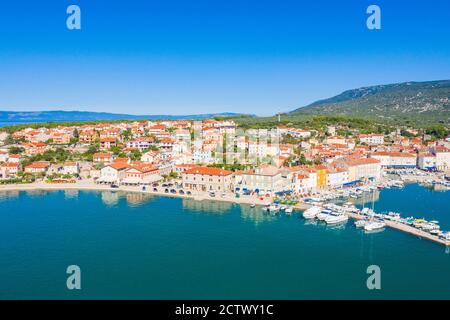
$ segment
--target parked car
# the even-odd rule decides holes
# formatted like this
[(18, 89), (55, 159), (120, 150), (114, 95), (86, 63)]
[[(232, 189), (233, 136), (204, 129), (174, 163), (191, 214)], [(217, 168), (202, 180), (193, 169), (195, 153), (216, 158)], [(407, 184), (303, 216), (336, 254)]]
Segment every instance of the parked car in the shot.
[(166, 188), (164, 192), (167, 193), (169, 193), (169, 189)]
[(118, 188), (120, 187), (116, 184), (111, 184), (111, 188)]
[(170, 191), (172, 194), (176, 194), (176, 190), (175, 189), (171, 189)]
[(156, 187), (154, 188), (153, 189), (154, 192), (158, 192), (158, 190)]
[(192, 195), (191, 191), (187, 191), (186, 194), (188, 195)]
[(183, 195), (184, 194), (186, 193), (182, 190), (179, 190), (179, 194)]
[(211, 192), (209, 193), (210, 197), (215, 197), (215, 193), (213, 192)]

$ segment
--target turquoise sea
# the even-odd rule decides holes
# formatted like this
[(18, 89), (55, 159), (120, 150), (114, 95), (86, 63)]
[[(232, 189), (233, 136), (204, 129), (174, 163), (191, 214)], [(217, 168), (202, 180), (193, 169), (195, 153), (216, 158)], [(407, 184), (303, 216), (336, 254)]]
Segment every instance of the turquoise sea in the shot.
[[(319, 224), (305, 222), (298, 214), (273, 216), (265, 214), (261, 209), (215, 201), (197, 201), (118, 192), (35, 191), (0, 193), (0, 299), (223, 299), (318, 299), (450, 298), (450, 253), (445, 247), (390, 229), (379, 233), (367, 234), (355, 228), (351, 222), (342, 227), (329, 227)], [(435, 192), (416, 185), (410, 185), (403, 189), (383, 190), (377, 197), (374, 208), (378, 211), (393, 210), (409, 215), (423, 216), (440, 220), (444, 229), (450, 229), (450, 192)], [(71, 291), (66, 288), (66, 267), (75, 264), (81, 268), (81, 291)], [(367, 290), (368, 265), (378, 265), (381, 269), (381, 290)]]

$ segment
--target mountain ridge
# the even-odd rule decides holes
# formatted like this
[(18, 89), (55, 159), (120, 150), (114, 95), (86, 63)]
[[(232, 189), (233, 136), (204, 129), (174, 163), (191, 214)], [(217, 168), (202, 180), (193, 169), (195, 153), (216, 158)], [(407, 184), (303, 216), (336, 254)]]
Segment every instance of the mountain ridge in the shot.
[(358, 117), (363, 118), (396, 120), (399, 119), (413, 121), (425, 121), (432, 122), (449, 123), (450, 117), (450, 80), (438, 80), (422, 82), (413, 81), (381, 85), (369, 86), (348, 90), (330, 98), (319, 100), (308, 105), (289, 112), (290, 115), (309, 114)]

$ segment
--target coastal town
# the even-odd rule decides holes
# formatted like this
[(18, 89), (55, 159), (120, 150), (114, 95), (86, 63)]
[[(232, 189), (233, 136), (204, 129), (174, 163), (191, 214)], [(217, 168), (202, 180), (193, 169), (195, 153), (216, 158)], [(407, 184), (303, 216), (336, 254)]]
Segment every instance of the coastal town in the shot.
[[(146, 192), (161, 195), (191, 197), (198, 200), (213, 199), (258, 205), (272, 212), (283, 210), (287, 213), (297, 208), (308, 210), (305, 217), (340, 212), (328, 220), (332, 223), (346, 221), (349, 215), (359, 221), (361, 210), (356, 212), (354, 206), (327, 207), (326, 203), (336, 198), (357, 199), (367, 192), (386, 187), (400, 187), (407, 181), (439, 186), (445, 190), (450, 188), (450, 138), (436, 139), (411, 128), (398, 129), (388, 133), (362, 133), (356, 129), (328, 126), (320, 130), (279, 125), (272, 128), (242, 130), (233, 119), (207, 119), (200, 121), (177, 120), (139, 121), (118, 121), (65, 125), (23, 126), (13, 130), (0, 130), (0, 190), (44, 188), (55, 189), (66, 187), (104, 190), (108, 189)], [(430, 227), (432, 239), (445, 236)], [(420, 225), (429, 227), (431, 223), (411, 220), (407, 223)], [(378, 217), (378, 221), (396, 216), (392, 214)], [(370, 228), (384, 226), (372, 224)]]

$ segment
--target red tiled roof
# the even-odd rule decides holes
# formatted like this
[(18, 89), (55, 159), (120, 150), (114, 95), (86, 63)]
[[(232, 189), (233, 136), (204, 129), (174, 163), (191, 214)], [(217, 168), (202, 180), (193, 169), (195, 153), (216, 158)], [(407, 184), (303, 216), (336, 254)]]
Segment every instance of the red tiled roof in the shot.
[(205, 175), (222, 176), (226, 176), (232, 174), (232, 173), (233, 172), (218, 168), (206, 167), (196, 167), (185, 171), (186, 174), (196, 174)]

